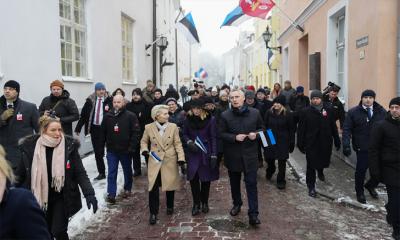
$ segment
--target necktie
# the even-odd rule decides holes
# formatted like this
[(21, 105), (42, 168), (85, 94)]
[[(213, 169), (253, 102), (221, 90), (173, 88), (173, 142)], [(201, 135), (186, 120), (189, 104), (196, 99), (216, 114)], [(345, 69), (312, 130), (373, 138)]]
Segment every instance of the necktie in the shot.
[(372, 118), (372, 112), (370, 107), (365, 108), (367, 109), (368, 120), (369, 122)]
[(95, 121), (95, 125), (100, 125), (100, 118), (99, 120), (100, 116), (100, 112), (101, 104), (102, 99), (100, 98), (98, 98), (98, 100), (96, 112)]

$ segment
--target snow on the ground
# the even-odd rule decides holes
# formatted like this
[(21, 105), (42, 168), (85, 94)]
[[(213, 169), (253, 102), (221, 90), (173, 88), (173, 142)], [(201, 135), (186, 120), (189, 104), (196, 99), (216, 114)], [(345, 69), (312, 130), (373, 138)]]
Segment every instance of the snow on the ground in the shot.
[[(94, 189), (98, 203), (98, 209), (95, 215), (92, 209), (87, 208), (86, 200), (82, 193), (82, 209), (75, 215), (71, 219), (69, 223), (68, 232), (69, 236), (72, 237), (80, 233), (86, 229), (90, 225), (97, 223), (103, 222), (108, 216), (112, 211), (116, 211), (116, 209), (111, 209), (106, 208), (107, 203), (105, 202), (105, 198), (107, 194), (107, 178), (99, 181), (92, 180), (98, 175), (95, 159), (93, 153), (82, 160), (84, 166)], [(121, 164), (119, 164), (119, 168), (117, 180), (117, 195), (123, 188), (123, 174)]]

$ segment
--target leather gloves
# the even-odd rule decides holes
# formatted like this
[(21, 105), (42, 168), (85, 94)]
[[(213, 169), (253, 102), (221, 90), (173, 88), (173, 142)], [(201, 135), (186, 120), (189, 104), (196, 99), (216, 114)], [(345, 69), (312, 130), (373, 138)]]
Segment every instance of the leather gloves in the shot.
[(92, 205), (93, 209), (93, 213), (96, 213), (98, 208), (98, 203), (96, 197), (93, 195), (89, 195), (91, 196), (87, 196), (86, 199), (88, 209), (92, 208), (91, 207)]

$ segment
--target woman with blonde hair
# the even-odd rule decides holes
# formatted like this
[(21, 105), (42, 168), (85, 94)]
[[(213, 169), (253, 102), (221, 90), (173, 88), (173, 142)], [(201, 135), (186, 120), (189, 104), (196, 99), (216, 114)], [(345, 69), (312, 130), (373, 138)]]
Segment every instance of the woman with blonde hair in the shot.
[(279, 83), (275, 83), (271, 92), (271, 96), (270, 94), (271, 100), (272, 100), (276, 98), (277, 96), (281, 95), (282, 89), (281, 85)]
[(170, 108), (166, 105), (156, 105), (151, 112), (151, 116), (154, 122), (145, 126), (144, 134), (141, 140), (141, 154), (149, 159), (148, 162), (148, 177), (149, 185), (148, 189), (149, 193), (150, 223), (152, 225), (156, 224), (157, 220), (157, 216), (159, 209), (159, 187), (162, 186), (162, 191), (166, 191), (167, 207), (167, 215), (173, 214), (174, 202), (174, 192), (180, 188), (180, 179), (178, 165), (182, 166), (185, 162), (185, 158), (184, 153), (179, 135), (179, 130), (176, 124), (168, 122), (169, 116), (168, 112)]
[(216, 133), (217, 131), (215, 118), (207, 111), (205, 109), (205, 102), (201, 99), (192, 100), (191, 108), (183, 125), (183, 138), (187, 145), (187, 155), (186, 155), (188, 163), (187, 178), (190, 182), (193, 201), (192, 216), (197, 216), (200, 212), (200, 206), (203, 213), (209, 213), (208, 201), (211, 181), (219, 180), (219, 171), (217, 159), (217, 138)]
[(97, 202), (94, 190), (89, 180), (78, 152), (79, 142), (71, 137), (64, 135), (59, 119), (48, 116), (42, 116), (39, 121), (40, 127), (40, 135), (28, 136), (21, 141), (20, 148), (22, 152), (22, 159), (17, 170), (18, 184), (32, 191), (41, 208), (46, 212), (46, 218), (50, 233), (57, 239), (69, 239), (67, 231), (68, 229), (68, 219), (80, 210), (82, 206), (80, 192), (78, 186), (79, 185), (86, 199), (88, 208), (93, 207), (93, 212), (97, 212)]
[(44, 215), (32, 193), (24, 189), (11, 188), (10, 185), (14, 182), (15, 178), (12, 170), (5, 158), (5, 153), (4, 149), (0, 144), (0, 222), (0, 239), (50, 239), (50, 235), (48, 231)]

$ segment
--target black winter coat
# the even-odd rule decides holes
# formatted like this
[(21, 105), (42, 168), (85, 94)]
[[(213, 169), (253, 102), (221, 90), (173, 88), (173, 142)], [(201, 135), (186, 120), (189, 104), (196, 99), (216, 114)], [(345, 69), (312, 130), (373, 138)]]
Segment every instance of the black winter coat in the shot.
[(265, 159), (274, 159), (285, 160), (289, 158), (289, 152), (293, 151), (295, 143), (295, 129), (292, 114), (287, 111), (286, 114), (281, 113), (279, 115), (270, 110), (265, 113), (264, 121), (266, 129), (271, 129), (277, 144), (269, 146), (265, 148)]
[(298, 126), (297, 143), (299, 150), (306, 153), (307, 164), (309, 164), (314, 169), (321, 169), (329, 167), (332, 150), (333, 140), (336, 146), (340, 147), (340, 141), (336, 124), (331, 108), (327, 108), (325, 104), (321, 112), (315, 108), (311, 106), (303, 110), (300, 114), (300, 121)]
[[(18, 164), (21, 158), (21, 153), (18, 147), (18, 141), (22, 138), (33, 134), (39, 132), (39, 128), (38, 124), (39, 114), (35, 105), (31, 103), (24, 101), (18, 98), (14, 103), (14, 116), (5, 122), (0, 120), (0, 143), (5, 149), (7, 154), (6, 158), (10, 161), (12, 167), (15, 171)], [(7, 109), (5, 96), (0, 97), (0, 115)], [(19, 119), (18, 114), (21, 114)]]
[(169, 90), (168, 88), (165, 94), (165, 99), (172, 98), (177, 99), (175, 100), (179, 100), (180, 97), (178, 92), (173, 88), (169, 88)]
[(345, 112), (344, 107), (342, 103), (339, 99), (340, 98), (335, 98), (332, 102), (329, 98), (329, 95), (325, 95), (323, 99), (323, 101), (326, 106), (327, 107), (331, 108), (333, 112), (334, 118), (335, 121), (339, 120), (340, 126), (340, 128), (343, 128), (344, 124), (345, 116)]
[(374, 125), (371, 132), (368, 157), (370, 174), (373, 178), (389, 186), (400, 187), (400, 121), (393, 119), (389, 113), (385, 120), (379, 122)]
[(264, 129), (262, 118), (258, 110), (250, 107), (243, 107), (242, 110), (234, 109), (229, 109), (222, 113), (219, 125), (219, 135), (223, 142), (224, 162), (228, 170), (235, 172), (244, 172), (257, 171), (258, 167), (258, 150), (259, 146), (258, 142), (258, 138), (254, 140), (247, 138), (242, 142), (236, 142), (236, 135), (241, 134), (249, 134), (251, 131), (256, 133)]
[(0, 205), (0, 239), (41, 239), (46, 240), (51, 238), (45, 218), (44, 212), (40, 208), (35, 198), (31, 192), (25, 189), (19, 188), (11, 188), (7, 187)]
[(138, 119), (140, 127), (140, 133), (139, 138), (141, 139), (142, 136), (144, 132), (145, 126), (145, 125), (149, 124), (153, 122), (151, 115), (152, 104), (151, 104), (147, 102), (143, 99), (137, 102), (132, 101), (126, 105), (126, 110), (127, 110), (135, 114)]
[(364, 109), (361, 103), (357, 106), (349, 110), (346, 117), (344, 124), (342, 136), (343, 148), (350, 148), (350, 137), (352, 140), (353, 151), (368, 151), (368, 148), (370, 136), (370, 132), (373, 125), (377, 122), (385, 119), (387, 113), (385, 109), (380, 105), (374, 101), (372, 119), (368, 122), (368, 115), (367, 110)]
[(308, 96), (302, 95), (294, 95), (296, 96), (292, 96), (290, 99), (289, 105), (292, 111), (297, 112), (298, 112), (304, 109), (309, 106), (310, 106), (310, 100)]
[[(83, 126), (85, 126), (84, 132), (86, 136), (87, 135), (89, 134), (91, 129), (91, 125), (93, 124), (96, 102), (97, 102), (97, 97), (95, 93), (93, 93), (87, 98), (85, 103), (81, 111), (81, 114), (78, 122), (75, 129), (75, 132), (80, 133)], [(113, 106), (112, 101), (112, 97), (110, 97), (108, 93), (107, 93), (103, 102), (103, 121), (107, 112), (111, 110)]]
[[(227, 101), (222, 101), (220, 100), (216, 105), (215, 116), (217, 125), (217, 129), (219, 126), (222, 113), (228, 109), (229, 109), (229, 102)], [(217, 132), (217, 152), (219, 153), (223, 153), (223, 142), (220, 136), (219, 132)]]
[[(78, 151), (80, 144), (77, 140), (65, 135), (65, 180), (62, 192), (65, 212), (67, 217), (71, 217), (79, 211), (82, 207), (80, 189), (79, 191), (78, 184), (81, 189), (85, 197), (94, 196), (95, 192), (91, 184), (84, 167)], [(34, 135), (26, 138), (21, 141), (20, 147), (22, 154), (22, 160), (19, 166), (18, 166), (16, 175), (18, 180), (17, 186), (31, 190), (31, 170), (34, 152), (39, 135)]]
[(106, 139), (106, 143), (107, 151), (118, 153), (133, 153), (136, 149), (139, 143), (139, 139), (140, 129), (139, 122), (135, 114), (123, 108), (120, 112), (116, 113), (113, 110), (107, 113), (103, 120), (102, 124), (102, 128), (104, 132)]
[(74, 100), (70, 98), (70, 94), (67, 90), (63, 90), (61, 97), (56, 97), (51, 94), (43, 99), (39, 107), (40, 116), (42, 116), (46, 110), (50, 110), (55, 111), (56, 116), (60, 118), (63, 130), (66, 135), (73, 135), (72, 128), (72, 122), (79, 120), (79, 111), (76, 104)]

